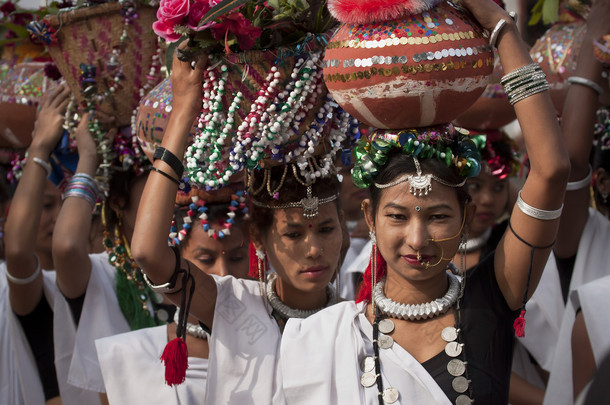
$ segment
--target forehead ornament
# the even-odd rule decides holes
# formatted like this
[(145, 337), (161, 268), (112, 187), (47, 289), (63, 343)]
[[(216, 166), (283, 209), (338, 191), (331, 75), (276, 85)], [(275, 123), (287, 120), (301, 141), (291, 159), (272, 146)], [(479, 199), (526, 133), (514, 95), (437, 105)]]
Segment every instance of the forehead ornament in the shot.
[(333, 201), (339, 198), (337, 194), (321, 199), (316, 196), (313, 196), (312, 190), (312, 186), (308, 185), (306, 189), (307, 195), (299, 201), (276, 205), (268, 205), (258, 201), (253, 198), (252, 199), (253, 204), (260, 207), (273, 209), (303, 208), (303, 216), (308, 219), (317, 217), (319, 212), (319, 206)]
[(416, 175), (409, 174), (401, 177), (389, 183), (381, 184), (374, 182), (375, 187), (382, 189), (388, 188), (399, 184), (408, 181), (410, 186), (409, 190), (414, 196), (419, 197), (428, 195), (432, 188), (432, 179), (443, 185), (456, 188), (461, 187), (465, 184), (466, 179), (462, 180), (460, 183), (454, 184), (448, 182), (432, 174), (423, 174), (418, 159), (413, 156), (413, 160), (416, 168)]

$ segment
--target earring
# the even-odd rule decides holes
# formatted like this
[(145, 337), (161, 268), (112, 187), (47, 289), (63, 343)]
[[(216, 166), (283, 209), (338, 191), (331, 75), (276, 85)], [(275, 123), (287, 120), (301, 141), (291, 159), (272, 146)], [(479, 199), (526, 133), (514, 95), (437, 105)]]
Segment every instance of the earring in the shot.
[(377, 247), (376, 235), (373, 229), (372, 231), (369, 232), (369, 237), (371, 241), (370, 266), (371, 264), (371, 296), (372, 314), (374, 318), (376, 315), (376, 306), (373, 293), (375, 286), (377, 282), (376, 277), (377, 279), (377, 258), (378, 254)]
[(460, 257), (460, 264), (461, 270), (464, 274), (467, 270), (467, 266), (466, 262), (467, 248), (468, 236), (465, 232), (465, 234), (462, 234), (459, 245), (458, 250)]
[(262, 300), (268, 312), (269, 312), (266, 290), (267, 288), (267, 279), (266, 281), (267, 270), (266, 266), (267, 260), (266, 252), (261, 249), (256, 249), (255, 252), (257, 262), (257, 266), (259, 282), (259, 286)]
[(605, 206), (608, 202), (608, 192), (604, 191), (605, 192), (601, 192), (602, 201)]
[(375, 245), (377, 243), (376, 239), (376, 235), (374, 230), (370, 230), (372, 231), (369, 231), (369, 237), (373, 245)]

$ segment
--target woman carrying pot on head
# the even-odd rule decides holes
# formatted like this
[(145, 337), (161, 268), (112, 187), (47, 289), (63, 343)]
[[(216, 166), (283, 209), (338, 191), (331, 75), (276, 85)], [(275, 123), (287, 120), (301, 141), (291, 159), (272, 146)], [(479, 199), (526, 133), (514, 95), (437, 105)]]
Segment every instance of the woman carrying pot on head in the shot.
[[(205, 403), (229, 403), (242, 404), (279, 403), (283, 402), (277, 365), (277, 356), (285, 322), (291, 317), (305, 317), (335, 303), (337, 294), (331, 283), (339, 269), (343, 238), (337, 179), (332, 166), (332, 157), (303, 159), (303, 167), (293, 163), (271, 164), (252, 170), (248, 178), (248, 193), (252, 201), (251, 222), (250, 272), (259, 281), (214, 276), (199, 270), (197, 262), (182, 257), (179, 251), (167, 246), (166, 231), (170, 226), (174, 198), (183, 169), (182, 162), (189, 139), (189, 131), (202, 107), (201, 88), (207, 57), (202, 57), (191, 70), (190, 64), (174, 58), (172, 75), (173, 109), (153, 170), (146, 185), (139, 210), (132, 246), (133, 254), (154, 289), (165, 294), (192, 314), (209, 330), (209, 361)], [(171, 384), (180, 383), (184, 377), (183, 371), (175, 378), (166, 380)], [(276, 272), (267, 278), (268, 262)], [(305, 53), (303, 60), (307, 61), (314, 56)], [(322, 86), (321, 77), (316, 75), (318, 81), (315, 86)], [(169, 342), (178, 346), (183, 343)]]
[[(378, 131), (364, 148), (362, 180), (370, 185), (371, 198), (365, 202), (364, 209), (374, 245), (358, 303), (342, 303), (305, 320), (291, 320), (285, 328), (280, 355), (284, 390), (288, 404), (379, 403), (467, 404), (472, 403), (507, 404), (515, 321), (518, 334), (522, 333), (525, 302), (535, 289), (555, 239), (569, 167), (545, 81), (532, 61), (514, 23), (507, 13), (490, 0), (469, 0), (464, 3), (483, 27), (494, 35), (507, 80), (532, 85), (527, 91), (517, 85), (509, 94), (522, 127), (531, 164), (531, 172), (512, 211), (508, 228), (493, 254), (486, 257), (460, 281), (452, 272), (457, 272), (451, 261), (457, 253), (460, 242), (468, 232), (475, 210), (465, 187), (466, 175), (477, 173), (468, 169), (478, 164), (476, 146), (451, 126), (415, 130), (418, 144), (404, 131)], [(451, 148), (452, 159), (449, 166), (435, 157), (423, 158), (417, 153), (428, 146), (435, 150), (442, 145)], [(303, 373), (301, 364), (307, 364), (315, 373)], [(542, 133), (546, 142), (538, 141)]]
[(5, 228), (6, 263), (2, 272), (2, 290), (7, 293), (1, 297), (9, 305), (1, 307), (7, 311), (6, 325), (1, 320), (3, 333), (9, 333), (9, 352), (2, 355), (2, 375), (17, 377), (1, 390), (9, 397), (0, 396), (0, 403), (60, 403), (58, 381), (54, 361), (53, 338), (53, 318), (55, 271), (51, 248), (52, 238), (58, 213), (61, 206), (60, 190), (47, 178), (51, 173), (49, 157), (63, 133), (63, 117), (69, 101), (70, 90), (65, 84), (57, 87), (41, 104), (28, 153), (26, 164), (12, 200)]
[[(160, 383), (164, 380), (164, 368), (159, 359), (167, 343), (177, 337), (178, 311), (173, 316), (175, 323), (144, 329), (96, 340), (96, 347), (101, 366), (109, 402), (113, 404), (156, 403), (173, 404), (186, 403), (191, 404), (204, 403), (209, 353), (208, 335), (193, 316), (189, 317), (186, 329), (186, 341), (189, 352), (189, 367), (184, 384), (173, 387)], [(179, 248), (181, 255), (207, 274), (244, 278), (248, 277), (248, 235), (245, 221), (248, 211), (245, 193), (237, 187), (227, 187), (216, 192), (204, 192), (194, 189), (187, 195), (182, 192), (178, 192), (169, 239), (171, 245)]]

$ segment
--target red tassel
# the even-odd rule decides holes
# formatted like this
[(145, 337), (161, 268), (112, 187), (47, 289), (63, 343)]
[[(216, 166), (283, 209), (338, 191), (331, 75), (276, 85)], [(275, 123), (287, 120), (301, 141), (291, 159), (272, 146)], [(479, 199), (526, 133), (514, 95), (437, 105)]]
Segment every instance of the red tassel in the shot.
[(525, 310), (522, 310), (518, 318), (515, 319), (514, 324), (514, 328), (516, 336), (520, 338), (524, 337), (525, 328), (526, 324), (526, 321), (524, 317), (526, 312)]
[[(372, 287), (371, 282), (372, 261), (369, 259), (369, 263), (365, 271), (360, 287), (356, 302), (358, 303), (362, 301), (371, 301), (371, 291)], [(386, 263), (380, 252), (378, 248), (376, 250), (377, 272), (376, 280), (379, 280), (386, 275)]]
[(188, 349), (185, 341), (182, 338), (178, 337), (168, 342), (160, 358), (165, 365), (165, 380), (167, 385), (172, 386), (181, 384), (185, 381), (186, 373), (188, 366)]
[(249, 248), (249, 276), (255, 280), (259, 278), (258, 269), (258, 259), (256, 255), (256, 249), (253, 243), (251, 242), (250, 241)]

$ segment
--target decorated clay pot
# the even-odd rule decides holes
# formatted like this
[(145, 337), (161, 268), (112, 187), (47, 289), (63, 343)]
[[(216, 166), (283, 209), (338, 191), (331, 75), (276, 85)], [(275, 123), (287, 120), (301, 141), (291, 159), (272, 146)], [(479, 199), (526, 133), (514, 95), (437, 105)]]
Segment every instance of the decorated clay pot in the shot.
[[(140, 101), (135, 126), (135, 133), (144, 152), (151, 161), (155, 150), (160, 144), (167, 126), (172, 108), (172, 92), (170, 79), (167, 78), (162, 81), (145, 96)], [(194, 126), (191, 131), (191, 135), (195, 134)]]
[(44, 73), (44, 63), (28, 62), (12, 66), (8, 64), (0, 66), (0, 147), (18, 148), (27, 147), (30, 143), (36, 117), (36, 109), (43, 95), (57, 86), (57, 82), (46, 77)]
[(473, 105), (455, 120), (456, 125), (466, 128), (483, 131), (501, 128), (516, 119), (516, 115), (513, 107), (508, 100), (508, 98), (501, 84), (501, 78), (504, 73), (498, 57), (496, 57), (493, 74), (490, 82), (483, 93)]
[[(366, 7), (365, 2), (343, 0), (340, 5), (353, 2), (353, 13), (345, 7), (341, 12), (337, 12), (337, 1), (328, 3), (331, 11), (343, 24), (329, 42), (324, 63), (324, 74), (328, 89), (338, 103), (349, 113), (362, 122), (378, 128), (393, 129), (429, 126), (453, 121), (475, 102), (487, 86), (493, 67), (493, 54), (481, 27), (463, 8), (449, 1), (403, 2), (399, 5), (405, 10), (399, 15), (375, 11), (370, 13), (370, 19), (358, 8)], [(423, 11), (413, 12), (421, 2), (435, 7)], [(397, 2), (389, 0), (380, 3), (393, 3)], [(357, 11), (360, 17), (352, 18)], [(392, 19), (382, 18), (392, 14)]]

